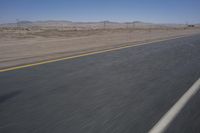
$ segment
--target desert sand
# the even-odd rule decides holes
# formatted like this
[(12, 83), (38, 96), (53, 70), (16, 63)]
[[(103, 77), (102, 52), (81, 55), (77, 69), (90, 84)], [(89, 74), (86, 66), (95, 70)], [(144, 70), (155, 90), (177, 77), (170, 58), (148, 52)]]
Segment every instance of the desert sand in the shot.
[(87, 52), (94, 51), (116, 47), (129, 44), (136, 44), (140, 42), (148, 42), (153, 40), (157, 40), (167, 38), (171, 38), (176, 36), (180, 36), (193, 34), (200, 33), (200, 29), (196, 27), (180, 27), (176, 28), (156, 27), (144, 28), (131, 27), (127, 27), (111, 28), (90, 28), (75, 29), (65, 28), (64, 27), (60, 28), (55, 27), (53, 28), (43, 27), (45, 28), (31, 27), (0, 27), (0, 69), (31, 63), (47, 60), (79, 54)]

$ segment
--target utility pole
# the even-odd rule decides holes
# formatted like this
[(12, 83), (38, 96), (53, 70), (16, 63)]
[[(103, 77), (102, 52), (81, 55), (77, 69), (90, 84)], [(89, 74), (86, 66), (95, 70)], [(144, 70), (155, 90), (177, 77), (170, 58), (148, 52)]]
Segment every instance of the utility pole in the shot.
[(16, 22), (17, 26), (16, 30), (20, 36), (20, 23), (19, 19), (16, 19)]
[(129, 23), (127, 21), (126, 26), (127, 30), (129, 27)]
[(185, 24), (186, 29), (187, 27), (188, 29), (188, 25), (189, 25), (187, 21)]
[(135, 29), (135, 22), (132, 22), (132, 28)]
[(106, 28), (106, 21), (103, 21), (103, 27), (105, 31)]
[(149, 30), (149, 40), (151, 40), (152, 36), (151, 38), (152, 29), (153, 29), (152, 25), (150, 25)]
[(20, 26), (19, 21), (20, 23), (19, 19), (16, 19), (17, 28), (18, 30)]
[(128, 42), (131, 38), (131, 30), (129, 29), (129, 25), (132, 23), (129, 22), (124, 23), (126, 24), (127, 36), (127, 38)]

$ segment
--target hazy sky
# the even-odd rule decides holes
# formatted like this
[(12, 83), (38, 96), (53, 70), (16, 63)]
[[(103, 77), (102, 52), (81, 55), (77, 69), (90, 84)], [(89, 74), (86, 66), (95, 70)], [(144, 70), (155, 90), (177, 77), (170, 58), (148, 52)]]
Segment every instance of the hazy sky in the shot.
[(104, 20), (115, 21), (140, 21), (162, 23), (200, 23), (200, 0), (0, 0), (0, 23), (11, 22), (15, 22), (16, 19), (23, 20), (29, 20), (33, 21), (38, 20), (60, 20), (83, 21), (100, 21)]

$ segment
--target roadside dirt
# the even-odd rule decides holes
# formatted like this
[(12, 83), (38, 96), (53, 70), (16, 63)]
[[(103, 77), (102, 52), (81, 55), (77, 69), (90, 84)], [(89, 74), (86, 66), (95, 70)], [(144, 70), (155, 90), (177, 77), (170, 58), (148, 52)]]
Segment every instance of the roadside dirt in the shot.
[(177, 36), (194, 34), (196, 33), (200, 33), (200, 29), (189, 28), (191, 29), (124, 29), (102, 30), (93, 30), (71, 31), (50, 30), (36, 31), (30, 31), (26, 29), (18, 31), (14, 30), (8, 30), (0, 31), (0, 69), (29, 63), (40, 62), (40, 61), (54, 59), (74, 55), (91, 51), (95, 51), (105, 49), (122, 45), (127, 45), (127, 43), (131, 43), (144, 42)]

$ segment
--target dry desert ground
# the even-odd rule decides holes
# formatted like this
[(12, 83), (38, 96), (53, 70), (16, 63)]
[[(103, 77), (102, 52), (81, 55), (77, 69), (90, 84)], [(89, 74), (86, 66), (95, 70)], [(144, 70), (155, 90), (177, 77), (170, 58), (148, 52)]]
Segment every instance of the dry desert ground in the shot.
[(200, 29), (195, 27), (185, 28), (148, 28), (144, 29), (138, 28), (130, 28), (96, 29), (86, 29), (80, 30), (68, 29), (64, 29), (54, 28), (56, 29), (46, 28), (42, 29), (36, 28), (15, 28), (5, 27), (0, 29), (0, 69), (31, 63), (40, 62), (40, 61), (54, 59), (69, 56), (75, 55), (87, 52), (94, 51), (116, 47), (124, 45), (136, 44), (140, 42), (147, 42), (149, 41), (170, 38), (177, 36), (188, 35), (193, 34), (200, 33)]

